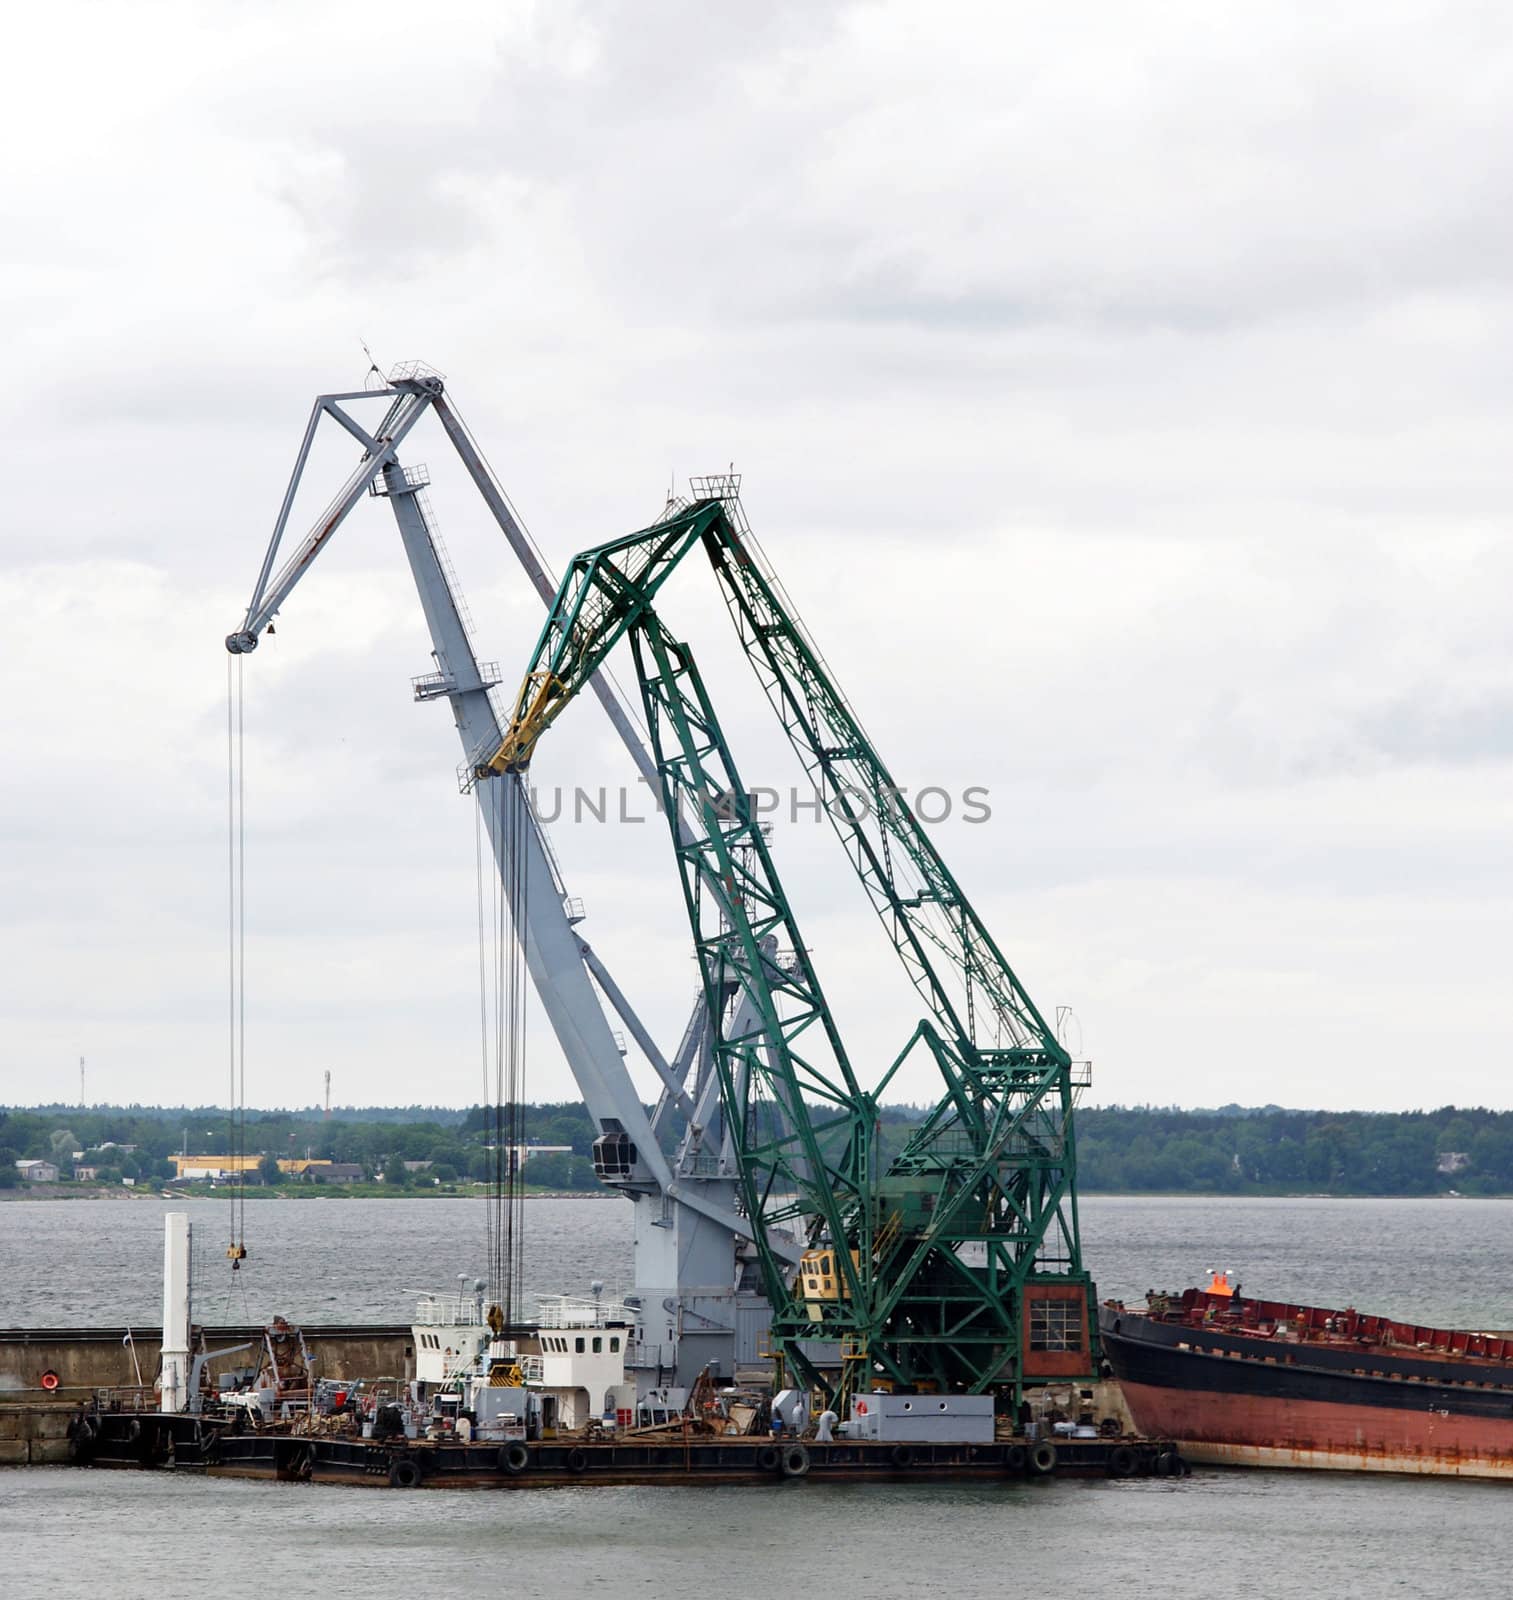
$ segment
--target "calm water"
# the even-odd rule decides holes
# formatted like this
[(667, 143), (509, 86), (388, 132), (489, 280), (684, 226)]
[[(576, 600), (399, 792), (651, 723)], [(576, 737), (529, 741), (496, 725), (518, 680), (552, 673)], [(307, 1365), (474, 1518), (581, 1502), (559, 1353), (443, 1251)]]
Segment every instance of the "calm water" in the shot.
[[(1496, 1596), (1508, 1593), (1508, 1486), (1329, 1474), (1201, 1472), (1188, 1481), (855, 1489), (806, 1483), (751, 1489), (570, 1489), (529, 1494), (431, 1494), (223, 1482), (61, 1469), (0, 1469), (0, 1595), (136, 1600), (352, 1592), (371, 1600), (412, 1600), (500, 1589), (515, 1597), (613, 1595), (734, 1600), (821, 1588), (835, 1600), (1135, 1589), (1181, 1597)], [(1229, 1267), (1251, 1291), (1359, 1305), (1450, 1324), (1513, 1327), (1513, 1284), (1506, 1271), (1513, 1202), (1092, 1199), (1082, 1209), (1088, 1259), (1106, 1295), (1185, 1285), (1210, 1266)], [(276, 1309), (306, 1321), (407, 1317), (412, 1289), (440, 1286), (481, 1258), (482, 1205), (466, 1201), (331, 1201), (249, 1204), (245, 1288), (228, 1297), (224, 1206), (192, 1203), (203, 1268), (199, 1315), (263, 1316)], [(155, 1321), (163, 1203), (0, 1203), (0, 1325)], [(595, 1276), (623, 1285), (629, 1207), (614, 1201), (531, 1201), (527, 1271), (536, 1289), (575, 1288)]]
[(456, 1494), (242, 1483), (58, 1468), (0, 1470), (0, 1588), (29, 1600), (205, 1600), (268, 1600), (269, 1596), (337, 1594), (392, 1600), (498, 1593), (525, 1600), (600, 1595), (702, 1600), (822, 1593), (829, 1600), (1123, 1593), (1277, 1600), (1338, 1596), (1493, 1597), (1507, 1594), (1506, 1487), (1314, 1474), (1211, 1472), (1174, 1484), (1152, 1481), (856, 1488), (805, 1483), (746, 1489), (588, 1489)]
[[(484, 1203), (476, 1200), (335, 1200), (250, 1202), (246, 1209), (249, 1258), (237, 1275), (223, 1258), (229, 1214), (221, 1201), (0, 1202), (0, 1326), (153, 1323), (160, 1317), (162, 1214), (168, 1209), (188, 1209), (195, 1229), (197, 1320), (263, 1320), (277, 1311), (302, 1322), (408, 1321), (416, 1290), (449, 1287), (459, 1272), (478, 1272), (483, 1260)], [(1081, 1204), (1086, 1257), (1103, 1295), (1139, 1296), (1149, 1287), (1183, 1288), (1210, 1267), (1228, 1267), (1251, 1292), (1370, 1310), (1455, 1326), (1513, 1328), (1513, 1279), (1506, 1270), (1513, 1238), (1513, 1200), (1255, 1200), (1092, 1197)], [(597, 1277), (612, 1290), (629, 1286), (630, 1206), (619, 1200), (531, 1200), (527, 1206), (526, 1276), (530, 1291), (582, 1291)]]

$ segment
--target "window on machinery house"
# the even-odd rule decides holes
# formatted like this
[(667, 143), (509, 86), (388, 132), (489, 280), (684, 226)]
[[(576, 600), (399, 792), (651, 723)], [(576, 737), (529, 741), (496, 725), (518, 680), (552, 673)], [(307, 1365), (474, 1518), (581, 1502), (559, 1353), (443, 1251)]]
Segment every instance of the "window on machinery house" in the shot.
[(1073, 1299), (1032, 1299), (1029, 1306), (1029, 1341), (1031, 1350), (1051, 1352), (1079, 1351), (1083, 1348), (1081, 1302)]

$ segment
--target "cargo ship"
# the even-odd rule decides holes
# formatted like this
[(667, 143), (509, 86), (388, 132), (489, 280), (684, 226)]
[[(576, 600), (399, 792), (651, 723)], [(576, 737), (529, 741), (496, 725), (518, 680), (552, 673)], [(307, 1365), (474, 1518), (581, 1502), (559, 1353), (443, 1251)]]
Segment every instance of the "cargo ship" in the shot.
[(1100, 1306), (1101, 1345), (1141, 1433), (1173, 1440), (1184, 1458), (1193, 1463), (1309, 1468), (1513, 1479), (1513, 1337), (1423, 1326), (1376, 1315), (1245, 1297), (1225, 1273), (1212, 1273), (1207, 1287), (1173, 1295), (1151, 1292), (1144, 1307), (1109, 1301)]

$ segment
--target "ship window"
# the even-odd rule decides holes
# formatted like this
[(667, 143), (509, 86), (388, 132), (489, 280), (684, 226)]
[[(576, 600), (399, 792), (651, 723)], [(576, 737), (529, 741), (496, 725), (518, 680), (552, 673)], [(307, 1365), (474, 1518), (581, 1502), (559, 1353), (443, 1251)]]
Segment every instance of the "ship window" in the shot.
[(1031, 1298), (1029, 1302), (1029, 1336), (1031, 1351), (1080, 1351), (1083, 1347), (1081, 1304), (1077, 1299), (1061, 1299)]
[(620, 1340), (618, 1336), (611, 1336), (610, 1341), (610, 1349), (611, 1353), (618, 1353), (620, 1349)]
[(602, 1337), (595, 1336), (592, 1340), (592, 1351), (597, 1354), (602, 1353), (603, 1347), (603, 1342)]
[(575, 1353), (584, 1353), (585, 1349), (585, 1341), (583, 1337), (577, 1337), (575, 1340)]

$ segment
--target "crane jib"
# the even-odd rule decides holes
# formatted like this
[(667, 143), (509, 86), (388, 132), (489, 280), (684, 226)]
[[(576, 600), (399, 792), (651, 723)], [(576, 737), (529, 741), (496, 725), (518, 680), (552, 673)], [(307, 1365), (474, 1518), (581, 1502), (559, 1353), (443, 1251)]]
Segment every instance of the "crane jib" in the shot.
[[(786, 1357), (812, 1381), (843, 1389), (877, 1379), (984, 1389), (1033, 1377), (1045, 1304), (1070, 1292), (1079, 1305), (1074, 1355), (1067, 1317), (1055, 1315), (1057, 1359), (1091, 1370), (1095, 1335), (1075, 1213), (1074, 1066), (954, 879), (811, 643), (747, 529), (735, 494), (706, 494), (647, 529), (579, 554), (559, 589), (498, 750), (478, 776), (521, 770), (541, 739), (620, 640), (628, 638), (701, 972), (728, 1123), (738, 1130), (742, 1185)], [(823, 793), (850, 791), (890, 803), (826, 809), (905, 969), (932, 1012), (872, 1092), (860, 1088), (692, 651), (668, 632), (656, 606), (657, 591), (696, 545), (708, 555), (738, 638), (796, 753)], [(880, 1144), (877, 1096), (915, 1051), (930, 1057), (945, 1086), (937, 1108), (890, 1157)], [(807, 1256), (795, 1281), (765, 1243), (769, 1223), (805, 1215), (817, 1272)], [(736, 1035), (727, 1027), (731, 973), (762, 1021), (754, 1032)], [(841, 1347), (835, 1372), (816, 1365), (812, 1349), (827, 1342)], [(759, 951), (776, 934), (785, 952), (776, 965)], [(816, 1103), (839, 1107), (842, 1114), (817, 1122)]]

